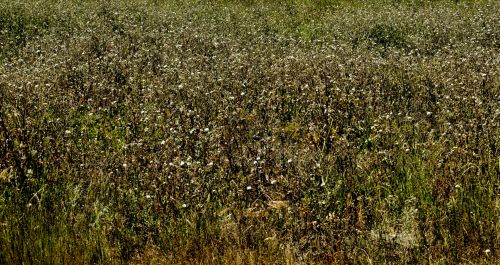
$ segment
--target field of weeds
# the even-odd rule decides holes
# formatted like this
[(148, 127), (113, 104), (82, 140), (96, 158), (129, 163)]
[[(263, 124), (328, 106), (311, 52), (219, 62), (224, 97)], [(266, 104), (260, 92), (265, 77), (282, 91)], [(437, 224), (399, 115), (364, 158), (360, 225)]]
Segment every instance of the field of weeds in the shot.
[(406, 264), (497, 263), (500, 257), (500, 1), (419, 1), (265, 0), (101, 1), (0, 1), (0, 264)]

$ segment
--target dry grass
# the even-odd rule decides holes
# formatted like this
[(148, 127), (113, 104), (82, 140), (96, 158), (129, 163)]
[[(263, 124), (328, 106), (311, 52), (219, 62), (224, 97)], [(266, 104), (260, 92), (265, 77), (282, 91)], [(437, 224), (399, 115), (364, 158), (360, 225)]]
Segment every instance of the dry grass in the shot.
[(147, 264), (247, 264), (494, 263), (498, 261), (500, 240), (500, 104), (500, 22), (498, 1), (211, 1), (114, 1), (0, 1), (0, 264), (118, 263)]

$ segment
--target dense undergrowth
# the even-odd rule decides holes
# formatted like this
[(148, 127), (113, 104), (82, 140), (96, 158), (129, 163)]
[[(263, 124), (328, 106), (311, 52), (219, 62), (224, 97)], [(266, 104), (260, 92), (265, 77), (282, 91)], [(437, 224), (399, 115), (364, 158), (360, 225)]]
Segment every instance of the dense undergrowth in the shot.
[(310, 263), (493, 263), (499, 261), (500, 229), (500, 21), (498, 1), (194, 1), (140, 1), (0, 1), (0, 264), (121, 263), (281, 264)]

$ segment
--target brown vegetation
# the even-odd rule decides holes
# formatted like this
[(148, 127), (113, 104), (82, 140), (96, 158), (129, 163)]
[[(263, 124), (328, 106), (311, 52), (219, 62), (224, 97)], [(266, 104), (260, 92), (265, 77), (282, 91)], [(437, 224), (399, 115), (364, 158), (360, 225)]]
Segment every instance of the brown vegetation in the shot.
[(245, 264), (380, 263), (498, 263), (500, 239), (500, 32), (499, 1), (269, 1), (144, 1), (0, 1), (0, 264), (119, 263)]

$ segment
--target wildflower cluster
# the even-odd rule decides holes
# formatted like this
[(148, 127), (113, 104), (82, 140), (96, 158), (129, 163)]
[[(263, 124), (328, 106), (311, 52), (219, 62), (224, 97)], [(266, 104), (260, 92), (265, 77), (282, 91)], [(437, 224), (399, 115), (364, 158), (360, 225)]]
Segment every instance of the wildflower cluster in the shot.
[(197, 1), (166, 1), (87, 2), (69, 1), (48, 6), (38, 2), (0, 3), (0, 263), (19, 263), (48, 259), (58, 264), (75, 258), (87, 263), (130, 261), (151, 256), (179, 263), (193, 253), (196, 260), (257, 261), (264, 263), (307, 262), (367, 263), (371, 261), (409, 263), (429, 261), (429, 257), (457, 262), (469, 259), (490, 262), (498, 258), (500, 194), (499, 176), (500, 118), (500, 7), (497, 1), (424, 3), (420, 1), (347, 3), (340, 1), (285, 1), (281, 5), (264, 1), (214, 1), (210, 4)]

